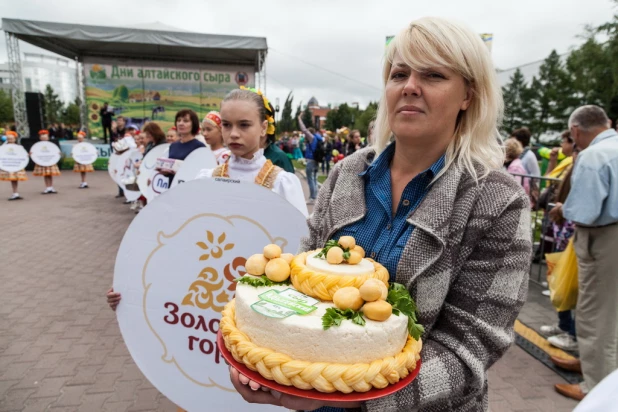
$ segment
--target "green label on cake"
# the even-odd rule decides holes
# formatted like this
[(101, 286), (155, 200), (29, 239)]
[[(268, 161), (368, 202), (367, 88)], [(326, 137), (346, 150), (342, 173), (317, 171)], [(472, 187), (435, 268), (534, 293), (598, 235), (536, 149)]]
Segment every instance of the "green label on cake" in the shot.
[(251, 307), (254, 311), (271, 318), (278, 318), (282, 319), (296, 314), (296, 312), (288, 309), (281, 306), (277, 305), (261, 300), (251, 305)]
[(296, 291), (290, 288), (280, 292), (272, 289), (258, 296), (263, 301), (265, 301), (292, 310), (300, 315), (305, 315), (310, 313), (317, 308), (313, 305), (317, 304), (317, 300)]

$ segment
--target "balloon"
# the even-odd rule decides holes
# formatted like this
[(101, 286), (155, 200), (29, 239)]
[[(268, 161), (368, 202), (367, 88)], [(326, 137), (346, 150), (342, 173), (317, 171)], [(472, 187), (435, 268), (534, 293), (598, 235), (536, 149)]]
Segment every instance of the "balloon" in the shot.
[[(549, 159), (552, 148), (542, 147), (538, 149), (539, 156), (546, 159)], [(562, 153), (562, 149), (560, 149), (559, 152), (558, 157), (558, 161), (559, 161), (563, 160), (566, 156)]]
[(338, 150), (334, 149), (332, 152), (332, 156), (335, 157), (337, 157), (339, 154)]
[(343, 160), (344, 156), (343, 154), (340, 154), (337, 156), (338, 160)]

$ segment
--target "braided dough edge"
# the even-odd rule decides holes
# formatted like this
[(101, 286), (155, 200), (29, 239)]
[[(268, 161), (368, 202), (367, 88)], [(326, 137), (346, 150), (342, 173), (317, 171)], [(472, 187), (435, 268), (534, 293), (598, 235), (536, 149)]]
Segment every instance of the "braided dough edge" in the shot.
[(344, 364), (321, 362), (308, 362), (295, 360), (285, 355), (266, 348), (262, 348), (252, 343), (248, 336), (236, 327), (235, 316), (235, 299), (227, 304), (222, 313), (220, 327), (225, 345), (236, 361), (243, 364), (249, 369), (257, 372), (266, 379), (273, 380), (282, 385), (294, 387), (305, 390), (315, 389), (321, 392), (328, 393), (339, 391), (344, 393), (359, 392), (366, 392), (373, 388), (381, 389), (395, 383), (409, 375), (416, 367), (416, 363), (420, 358), (420, 352), (422, 348), (421, 340), (416, 341), (409, 335), (403, 350), (395, 356), (373, 361), (372, 363)]
[(332, 301), (334, 293), (341, 288), (350, 286), (360, 288), (365, 281), (371, 278), (377, 279), (383, 282), (388, 288), (388, 283), (389, 275), (387, 269), (379, 263), (367, 258), (374, 266), (375, 272), (369, 275), (351, 276), (335, 275), (316, 272), (306, 266), (306, 259), (309, 254), (318, 252), (318, 250), (314, 251), (302, 253), (295, 257), (291, 264), (291, 273), (290, 278), (295, 289), (305, 294), (324, 301)]

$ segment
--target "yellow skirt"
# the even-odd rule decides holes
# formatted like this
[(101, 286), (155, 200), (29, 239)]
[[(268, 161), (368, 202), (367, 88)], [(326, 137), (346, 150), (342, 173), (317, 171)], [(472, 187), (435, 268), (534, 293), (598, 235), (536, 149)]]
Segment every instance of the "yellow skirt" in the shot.
[(46, 167), (38, 165), (36, 165), (33, 174), (35, 176), (60, 176), (61, 174), (57, 165)]
[(93, 168), (92, 164), (86, 165), (80, 164), (76, 162), (75, 162), (73, 170), (73, 172), (79, 173), (83, 172), (87, 173), (94, 172), (94, 168)]
[(0, 170), (0, 181), (24, 181), (28, 180), (27, 174), (26, 173), (23, 169), (17, 172), (8, 172)]

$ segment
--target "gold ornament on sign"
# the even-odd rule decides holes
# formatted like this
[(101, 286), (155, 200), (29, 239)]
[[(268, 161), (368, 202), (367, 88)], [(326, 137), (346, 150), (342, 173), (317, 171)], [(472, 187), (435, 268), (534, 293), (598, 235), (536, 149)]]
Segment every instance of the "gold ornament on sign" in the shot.
[(225, 242), (226, 236), (225, 232), (220, 235), (217, 239), (216, 245), (215, 242), (214, 236), (211, 231), (207, 231), (207, 238), (209, 245), (202, 241), (197, 242), (196, 245), (204, 250), (209, 252), (201, 255), (199, 261), (208, 260), (210, 256), (216, 259), (222, 257), (224, 251), (233, 249), (235, 245), (233, 243), (223, 244)]

